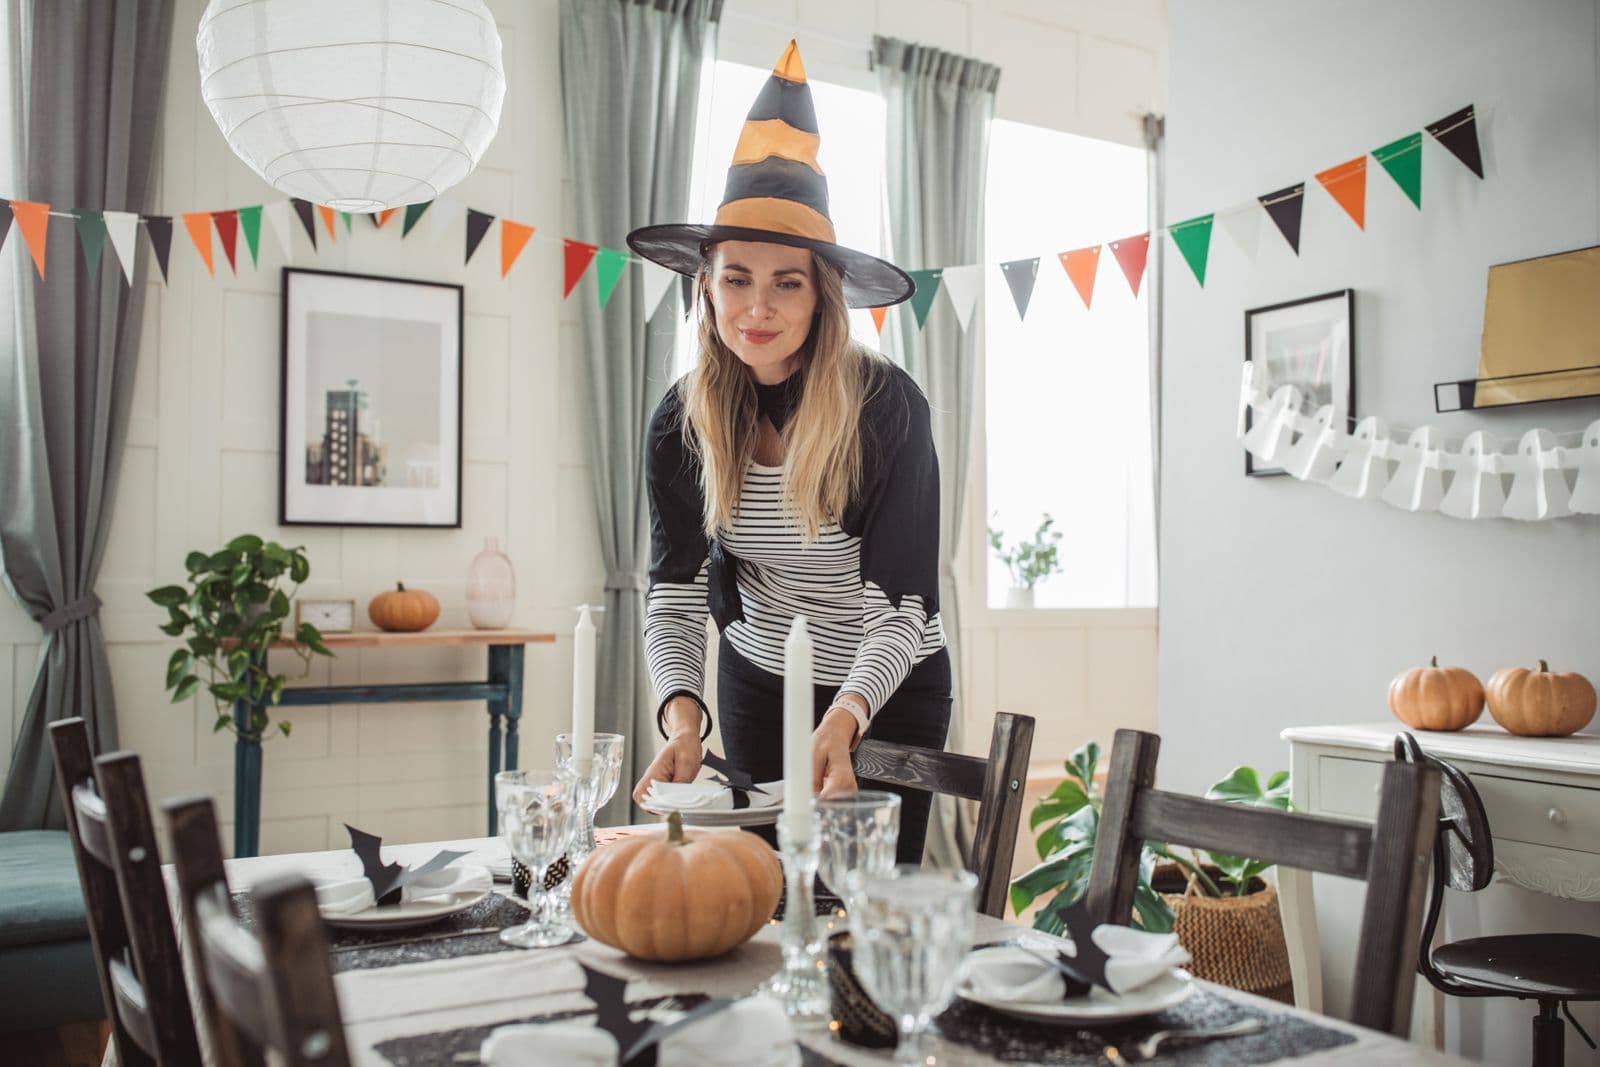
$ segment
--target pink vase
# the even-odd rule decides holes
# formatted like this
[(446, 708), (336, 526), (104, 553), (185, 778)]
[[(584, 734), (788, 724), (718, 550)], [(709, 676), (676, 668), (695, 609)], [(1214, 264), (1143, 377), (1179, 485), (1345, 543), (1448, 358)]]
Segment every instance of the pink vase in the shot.
[(499, 548), (498, 538), (488, 537), (483, 550), (474, 558), (469, 567), (466, 594), (469, 619), (476, 629), (498, 629), (506, 627), (512, 619), (515, 601), (515, 574), (510, 560)]

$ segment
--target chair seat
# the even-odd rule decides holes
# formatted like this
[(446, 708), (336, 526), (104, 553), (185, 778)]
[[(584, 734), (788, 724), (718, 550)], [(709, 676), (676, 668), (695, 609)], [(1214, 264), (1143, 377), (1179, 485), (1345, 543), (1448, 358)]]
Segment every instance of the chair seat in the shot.
[(1433, 951), (1433, 965), (1445, 976), (1464, 984), (1530, 997), (1580, 1001), (1600, 1000), (1600, 971), (1594, 964), (1600, 956), (1600, 937), (1572, 934), (1544, 933), (1473, 938), (1442, 945)]
[(84, 900), (70, 836), (66, 831), (29, 830), (0, 833), (0, 948), (89, 939)]

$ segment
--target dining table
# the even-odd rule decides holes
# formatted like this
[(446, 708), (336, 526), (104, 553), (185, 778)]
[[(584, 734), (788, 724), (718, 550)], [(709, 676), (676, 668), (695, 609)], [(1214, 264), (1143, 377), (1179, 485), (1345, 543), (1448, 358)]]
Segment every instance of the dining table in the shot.
[[(749, 994), (780, 965), (780, 925), (774, 920), (742, 946), (716, 959), (677, 964), (645, 963), (590, 938), (546, 949), (515, 949), (498, 942), (497, 930), (526, 916), (508, 884), (496, 884), (495, 892), (461, 915), (425, 927), (378, 932), (328, 928), (338, 1001), (354, 1063), (376, 1067), (473, 1064), (483, 1038), (499, 1025), (554, 1019), (583, 1019), (589, 1007), (580, 963), (627, 978), (626, 999), (640, 1009), (693, 1003), (702, 997), (737, 997)], [(1159, 1018), (1098, 1029), (1025, 1022), (958, 999), (938, 1019), (929, 1047), (937, 1063), (951, 1065), (1152, 1063), (1165, 1066), (1294, 1063), (1297, 1067), (1467, 1064), (1460, 1058), (1308, 1011), (1195, 979), (1191, 997)], [(269, 877), (297, 873), (316, 883), (347, 878), (361, 866), (349, 849), (231, 859), (225, 863), (231, 890), (248, 922), (250, 888)], [(810, 1067), (879, 1067), (893, 1062), (892, 1049), (865, 1049), (845, 1043), (824, 1024), (795, 1027), (802, 1063)], [(509, 858), (503, 838), (472, 839), (384, 846), (384, 860), (421, 864), (444, 849), (468, 853), (459, 862), (505, 869)], [(1259, 1032), (1212, 1042), (1164, 1046), (1148, 1061), (1140, 1060), (1133, 1037), (1169, 1026), (1211, 1027), (1248, 1017), (1262, 1020)], [(975, 944), (1047, 936), (1015, 923), (978, 915)], [(621, 827), (598, 833), (601, 842), (664, 829), (658, 825)], [(838, 912), (817, 918), (825, 935), (848, 921)], [(168, 884), (176, 916), (179, 906), (170, 866)], [(209, 1045), (200, 1019), (202, 1048)]]

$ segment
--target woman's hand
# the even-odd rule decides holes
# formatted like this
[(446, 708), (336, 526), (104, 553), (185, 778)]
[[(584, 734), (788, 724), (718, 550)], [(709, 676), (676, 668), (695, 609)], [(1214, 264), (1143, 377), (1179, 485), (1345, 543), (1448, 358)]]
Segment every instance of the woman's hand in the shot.
[(639, 780), (632, 794), (634, 802), (643, 805), (645, 795), (653, 782), (691, 782), (696, 778), (702, 763), (702, 750), (700, 736), (701, 712), (698, 704), (687, 698), (679, 697), (670, 703), (663, 717), (669, 729), (668, 739)]
[(857, 722), (848, 709), (836, 706), (828, 711), (813, 734), (813, 791), (824, 799), (851, 796), (858, 790), (851, 762), (851, 754), (857, 730)]

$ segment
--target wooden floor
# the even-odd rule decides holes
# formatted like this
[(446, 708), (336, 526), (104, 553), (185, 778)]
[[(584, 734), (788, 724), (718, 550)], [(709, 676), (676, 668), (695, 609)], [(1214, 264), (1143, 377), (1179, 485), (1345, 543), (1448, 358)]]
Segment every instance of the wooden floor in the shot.
[(12, 1067), (100, 1067), (109, 1030), (103, 1022), (87, 1022), (40, 1030), (0, 1034), (0, 1063)]

